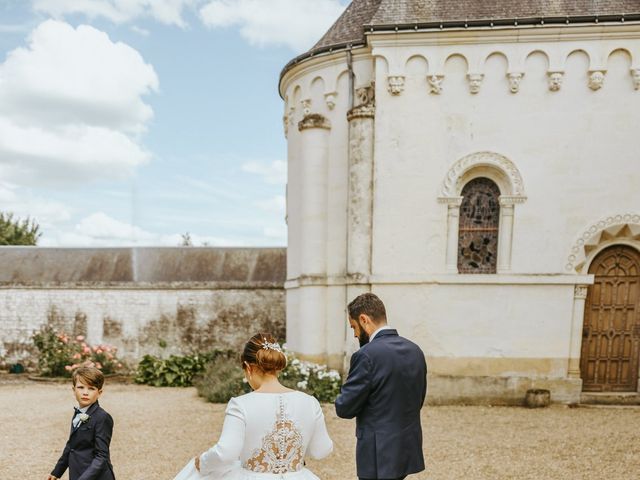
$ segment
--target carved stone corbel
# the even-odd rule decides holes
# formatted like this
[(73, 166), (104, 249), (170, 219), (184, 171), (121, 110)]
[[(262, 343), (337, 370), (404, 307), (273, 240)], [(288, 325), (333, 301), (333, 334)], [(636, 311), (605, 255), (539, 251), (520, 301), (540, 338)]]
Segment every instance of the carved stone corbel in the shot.
[(469, 83), (469, 89), (471, 94), (475, 94), (479, 93), (482, 83), (484, 75), (479, 73), (472, 73), (467, 75)]
[(442, 88), (443, 88), (442, 84), (444, 79), (444, 75), (431, 75), (427, 77), (430, 89), (430, 93), (438, 95), (442, 93)]
[(510, 91), (515, 94), (519, 92), (520, 84), (525, 73), (519, 72), (511, 72), (507, 74), (509, 85)]
[(640, 90), (640, 68), (635, 68), (637, 69), (631, 69), (631, 74), (633, 82), (634, 88), (636, 90)]
[(369, 86), (357, 88), (355, 92), (356, 105), (347, 114), (347, 119), (350, 121), (355, 118), (375, 118), (375, 86), (373, 82)]
[(595, 91), (603, 87), (605, 76), (605, 71), (601, 70), (590, 71), (588, 84), (589, 88)]
[(401, 94), (404, 90), (405, 80), (405, 76), (396, 75), (394, 76), (388, 76), (388, 90), (392, 95), (396, 96)]
[(556, 71), (548, 72), (548, 83), (550, 91), (559, 91), (562, 85), (564, 74), (564, 72)]

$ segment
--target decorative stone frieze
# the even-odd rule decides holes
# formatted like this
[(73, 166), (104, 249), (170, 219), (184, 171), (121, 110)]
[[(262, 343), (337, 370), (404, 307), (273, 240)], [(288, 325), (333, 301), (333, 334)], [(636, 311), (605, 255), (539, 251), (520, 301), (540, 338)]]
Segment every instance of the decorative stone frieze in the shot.
[(631, 69), (631, 74), (633, 81), (634, 89), (636, 90), (640, 90), (640, 69)]
[(320, 114), (315, 113), (306, 115), (298, 124), (298, 130), (301, 131), (308, 129), (318, 128), (323, 129), (330, 130), (331, 126), (330, 122), (327, 118)]
[(572, 248), (565, 267), (568, 272), (574, 271), (579, 272), (583, 269), (590, 253), (597, 249), (604, 244), (613, 240), (618, 241), (622, 240), (636, 242), (640, 245), (640, 214), (634, 214), (628, 213), (609, 216), (592, 225), (582, 233), (582, 235), (577, 239)]
[(519, 93), (520, 86), (524, 73), (520, 72), (509, 72), (507, 76), (511, 93)]
[(394, 76), (388, 76), (388, 91), (393, 95), (400, 95), (404, 90), (405, 81), (405, 77), (396, 75)]
[(589, 75), (589, 82), (588, 84), (589, 88), (595, 91), (603, 87), (605, 76), (605, 71), (599, 70), (591, 71)]
[[(478, 152), (466, 156), (456, 162), (450, 169), (446, 176), (442, 190), (442, 197), (457, 197), (462, 189), (462, 184), (464, 173), (477, 166), (492, 166), (503, 172), (508, 178), (511, 185), (511, 195), (505, 196), (503, 194), (502, 198), (514, 197), (514, 199), (520, 198), (526, 201), (522, 177), (515, 164), (505, 157), (499, 154), (491, 152)], [(514, 203), (521, 203), (514, 200)]]
[(475, 94), (479, 93), (482, 83), (484, 76), (485, 75), (477, 73), (467, 74), (467, 76), (469, 83), (469, 89), (471, 94)]
[(442, 93), (442, 88), (443, 88), (442, 84), (444, 79), (444, 75), (431, 75), (427, 77), (430, 89), (430, 93), (438, 95)]
[(559, 91), (561, 87), (563, 82), (564, 72), (554, 71), (556, 72), (548, 72), (548, 83), (550, 91)]

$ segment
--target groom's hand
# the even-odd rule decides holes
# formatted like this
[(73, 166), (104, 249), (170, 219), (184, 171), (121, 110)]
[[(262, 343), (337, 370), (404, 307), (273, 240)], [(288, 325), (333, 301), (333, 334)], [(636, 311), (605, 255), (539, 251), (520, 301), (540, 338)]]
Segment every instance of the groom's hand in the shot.
[(49, 474), (47, 478), (47, 480), (59, 480), (58, 478), (50, 474)]
[[(200, 455), (199, 455), (194, 458), (195, 463), (195, 466), (198, 472), (200, 472)], [(55, 478), (54, 480), (56, 480)]]

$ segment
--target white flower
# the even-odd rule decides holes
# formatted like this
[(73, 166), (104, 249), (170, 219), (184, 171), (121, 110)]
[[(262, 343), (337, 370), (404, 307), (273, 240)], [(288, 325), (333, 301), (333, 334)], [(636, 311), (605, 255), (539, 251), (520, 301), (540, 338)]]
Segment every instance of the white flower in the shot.
[(86, 423), (90, 418), (90, 416), (85, 413), (81, 413), (79, 416), (79, 419), (81, 423)]
[(301, 381), (297, 383), (297, 387), (304, 390), (305, 389), (306, 389), (308, 384), (306, 380), (305, 381)]

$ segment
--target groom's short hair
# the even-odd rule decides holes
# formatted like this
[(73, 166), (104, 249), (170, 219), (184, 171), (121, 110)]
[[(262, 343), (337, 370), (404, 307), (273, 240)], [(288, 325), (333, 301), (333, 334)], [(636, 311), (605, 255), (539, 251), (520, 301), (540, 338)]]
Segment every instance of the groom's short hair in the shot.
[(379, 323), (386, 320), (386, 309), (379, 297), (372, 293), (365, 293), (360, 295), (350, 302), (348, 306), (348, 314), (351, 319), (356, 320), (362, 314), (368, 315), (374, 322)]

